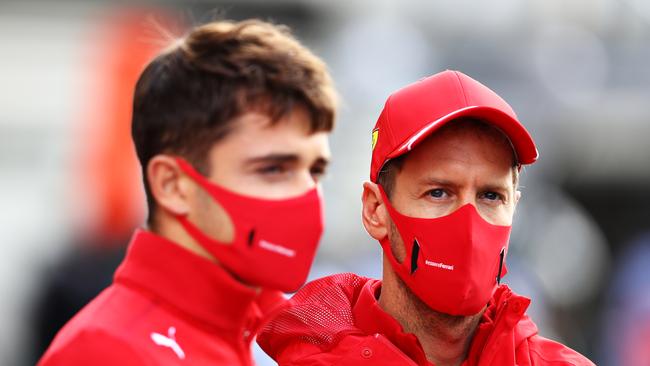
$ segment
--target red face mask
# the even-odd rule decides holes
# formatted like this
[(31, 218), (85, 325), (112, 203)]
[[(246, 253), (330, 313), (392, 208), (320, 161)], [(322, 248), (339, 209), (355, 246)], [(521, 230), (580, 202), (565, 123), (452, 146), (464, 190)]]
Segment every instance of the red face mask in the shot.
[(476, 315), (489, 301), (501, 278), (506, 272), (504, 265), (511, 227), (493, 225), (484, 220), (473, 205), (468, 203), (449, 215), (433, 219), (409, 217), (397, 212), (391, 205), (383, 189), (379, 186), (386, 207), (402, 238), (406, 252), (406, 257), (402, 263), (398, 262), (392, 252), (389, 238), (384, 238), (381, 242), (382, 248), (393, 268), (414, 294), (434, 310), (451, 315)]
[(190, 164), (181, 159), (176, 159), (182, 170), (200, 185), (228, 213), (234, 226), (234, 240), (229, 243), (223, 243), (205, 234), (184, 216), (177, 217), (187, 232), (205, 249), (218, 259), (225, 268), (248, 284), (294, 293), (305, 282), (315, 255), (323, 230), (322, 199), (319, 189), (315, 188), (300, 196), (287, 199), (277, 200), (260, 199), (241, 195), (217, 186), (195, 170)]

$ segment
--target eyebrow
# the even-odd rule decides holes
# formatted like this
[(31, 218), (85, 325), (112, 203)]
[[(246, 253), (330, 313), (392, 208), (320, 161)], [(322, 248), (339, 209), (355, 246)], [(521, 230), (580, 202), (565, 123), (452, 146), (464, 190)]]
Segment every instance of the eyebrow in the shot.
[(490, 191), (505, 192), (509, 192), (509, 188), (508, 185), (504, 184), (486, 184), (481, 187), (483, 191)]
[(424, 177), (418, 181), (419, 185), (424, 185), (429, 186), (433, 185), (444, 186), (448, 186), (455, 187), (459, 185), (449, 180), (436, 178), (434, 177)]
[[(271, 154), (260, 156), (250, 158), (245, 161), (245, 164), (250, 165), (258, 164), (263, 163), (297, 163), (300, 159), (298, 155), (289, 153), (288, 154), (276, 153), (271, 153)], [(325, 166), (329, 164), (330, 160), (324, 156), (320, 156), (314, 161), (313, 165), (320, 165)]]
[(286, 154), (273, 153), (265, 155), (249, 158), (244, 162), (248, 165), (263, 163), (293, 163), (298, 162), (299, 158), (297, 154), (290, 154), (292, 153)]
[[(449, 180), (432, 177), (425, 177), (419, 181), (419, 185), (428, 186), (434, 185), (446, 187), (458, 187), (459, 184)], [(507, 192), (509, 189), (508, 185), (504, 183), (504, 184), (490, 182), (480, 186), (481, 190), (488, 191), (502, 191)]]

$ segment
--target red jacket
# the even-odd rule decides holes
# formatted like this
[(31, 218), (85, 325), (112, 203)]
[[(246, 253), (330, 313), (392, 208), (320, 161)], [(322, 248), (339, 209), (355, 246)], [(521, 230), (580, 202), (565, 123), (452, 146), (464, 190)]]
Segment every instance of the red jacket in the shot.
[(279, 292), (260, 293), (237, 282), (218, 266), (152, 233), (141, 230), (135, 233), (125, 260), (115, 274), (114, 283), (77, 314), (58, 334), (40, 361), (39, 366), (112, 365), (252, 365), (251, 342), (260, 326), (265, 310), (284, 302)]
[[(258, 344), (281, 365), (340, 365), (430, 365), (418, 340), (413, 334), (404, 333), (398, 322), (380, 308), (376, 300), (381, 288), (381, 281), (361, 277), (347, 273), (323, 278), (308, 284), (291, 299), (289, 306), (266, 326), (258, 337)], [(515, 294), (507, 286), (503, 285), (498, 288), (485, 313), (474, 336), (467, 359), (462, 366), (511, 365), (594, 365), (587, 358), (565, 346), (537, 335), (537, 328), (525, 312), (531, 300)]]

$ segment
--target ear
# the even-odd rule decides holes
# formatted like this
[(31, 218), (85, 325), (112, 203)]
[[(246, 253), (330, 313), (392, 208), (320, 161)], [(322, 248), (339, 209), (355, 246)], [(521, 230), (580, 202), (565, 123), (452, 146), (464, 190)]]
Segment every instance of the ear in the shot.
[(162, 155), (157, 155), (149, 160), (146, 171), (148, 183), (152, 194), (156, 202), (156, 206), (174, 216), (189, 214), (189, 198), (194, 187), (190, 184), (189, 179), (182, 171), (173, 157)]
[(362, 204), (362, 221), (365, 228), (371, 237), (377, 240), (382, 240), (387, 236), (389, 223), (387, 211), (377, 184), (367, 181), (363, 183)]

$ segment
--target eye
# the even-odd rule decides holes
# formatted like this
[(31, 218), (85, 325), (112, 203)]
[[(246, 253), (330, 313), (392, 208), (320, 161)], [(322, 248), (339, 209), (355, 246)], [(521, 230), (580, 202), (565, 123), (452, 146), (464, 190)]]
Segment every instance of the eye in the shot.
[(486, 192), (482, 194), (482, 198), (491, 201), (503, 200), (503, 196), (501, 194), (494, 192)]
[(439, 189), (434, 189), (427, 192), (428, 195), (434, 198), (438, 199), (443, 198), (446, 196), (446, 192), (442, 189), (438, 188)]
[(268, 165), (260, 167), (257, 171), (259, 174), (266, 175), (276, 175), (281, 174), (286, 172), (286, 168), (283, 165), (279, 164), (271, 164), (273, 165)]

